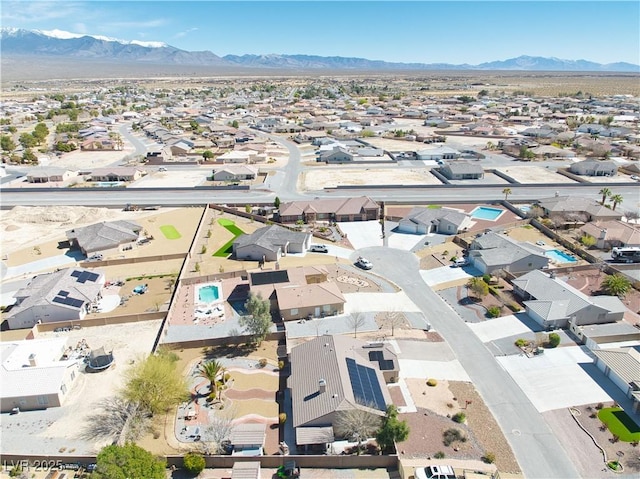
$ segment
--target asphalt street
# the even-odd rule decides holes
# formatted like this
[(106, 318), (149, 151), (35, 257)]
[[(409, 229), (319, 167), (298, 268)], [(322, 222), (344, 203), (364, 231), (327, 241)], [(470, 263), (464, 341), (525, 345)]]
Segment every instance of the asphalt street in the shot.
[(580, 477), (562, 446), (543, 418), (520, 388), (494, 358), (492, 354), (456, 313), (435, 293), (424, 283), (419, 273), (418, 257), (409, 252), (381, 247), (358, 250), (374, 264), (373, 271), (394, 282), (404, 290), (407, 295), (426, 315), (427, 319), (449, 344), (499, 424), (514, 452), (524, 474), (529, 479), (567, 479)]

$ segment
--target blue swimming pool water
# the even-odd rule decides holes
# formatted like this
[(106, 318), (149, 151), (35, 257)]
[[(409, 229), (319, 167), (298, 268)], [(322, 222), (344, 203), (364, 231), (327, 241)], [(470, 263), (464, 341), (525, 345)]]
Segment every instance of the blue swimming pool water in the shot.
[(505, 210), (481, 206), (474, 209), (471, 213), (471, 217), (479, 219), (495, 221)]
[(120, 181), (111, 181), (109, 182), (98, 182), (97, 181), (96, 186), (101, 187), (119, 187), (123, 185), (124, 183)]
[(220, 298), (218, 286), (214, 285), (207, 285), (199, 288), (198, 293), (198, 298), (201, 303), (211, 303), (218, 300)]
[(559, 263), (568, 263), (577, 262), (576, 258), (563, 252), (559, 250), (549, 250), (545, 252), (546, 256)]

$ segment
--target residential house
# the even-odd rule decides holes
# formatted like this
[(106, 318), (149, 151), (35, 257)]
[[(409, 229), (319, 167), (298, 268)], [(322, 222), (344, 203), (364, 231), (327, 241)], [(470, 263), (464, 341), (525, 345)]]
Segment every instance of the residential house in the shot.
[(318, 162), (335, 163), (342, 163), (353, 162), (356, 155), (342, 146), (337, 146), (330, 150), (326, 151), (320, 151), (317, 160)]
[(572, 173), (579, 175), (592, 176), (616, 176), (618, 168), (615, 162), (591, 159), (587, 159), (582, 161), (572, 164), (569, 169)]
[(294, 201), (281, 204), (278, 219), (282, 223), (295, 223), (299, 221), (306, 223), (312, 223), (316, 221), (341, 222), (377, 220), (380, 216), (380, 207), (376, 202), (367, 197), (355, 197), (353, 198), (342, 198)]
[(415, 207), (403, 218), (399, 222), (398, 227), (398, 231), (403, 233), (424, 234), (436, 233), (441, 234), (456, 234), (463, 231), (472, 225), (472, 221), (469, 215), (460, 211), (448, 208), (427, 208)]
[(276, 286), (275, 291), (280, 316), (283, 321), (288, 321), (309, 318), (320, 318), (328, 316), (332, 316), (344, 313), (344, 305), (346, 301), (338, 286), (335, 282), (322, 282), (304, 285), (294, 286), (286, 285)]
[[(389, 345), (377, 343), (371, 344), (345, 336), (324, 335), (295, 346), (290, 352), (291, 374), (288, 380), (288, 389), (291, 395), (292, 405), (292, 424), (296, 432), (296, 445), (304, 448), (318, 446), (323, 449), (339, 434), (332, 429), (338, 413), (353, 410), (362, 410), (381, 417), (384, 416), (387, 405), (392, 403), (385, 381), (397, 381), (399, 368), (397, 357)], [(389, 379), (385, 380), (385, 371)]]
[(6, 319), (10, 329), (19, 329), (30, 328), (39, 322), (48, 323), (70, 320), (82, 320), (86, 315), (90, 306), (101, 298), (101, 292), (105, 282), (104, 274), (80, 268), (67, 268), (50, 273), (36, 276), (25, 286), (15, 293), (16, 302)]
[(636, 346), (606, 349), (599, 349), (591, 352), (596, 356), (595, 363), (598, 368), (622, 390), (626, 397), (632, 399), (632, 411), (636, 414), (640, 414), (640, 346)]
[(235, 425), (232, 429), (229, 437), (229, 441), (232, 449), (232, 455), (251, 456), (259, 456), (263, 455), (263, 448), (266, 436), (266, 423), (241, 423)]
[(251, 234), (243, 235), (239, 236), (233, 243), (233, 254), (237, 260), (272, 261), (278, 261), (280, 257), (285, 256), (290, 253), (303, 253), (307, 251), (310, 245), (311, 237), (310, 233), (292, 231), (277, 225), (273, 225), (260, 228)]
[(513, 280), (514, 293), (520, 296), (524, 301), (528, 315), (542, 326), (551, 329), (613, 322), (622, 320), (626, 308), (619, 298), (614, 296), (600, 296), (590, 297), (558, 278), (540, 271), (532, 271)]
[(543, 254), (541, 249), (531, 244), (518, 242), (505, 235), (491, 232), (477, 237), (471, 244), (469, 250), (469, 262), (484, 274), (492, 274), (498, 270), (502, 270), (514, 273), (519, 273), (546, 268), (549, 263), (549, 258)]
[(22, 340), (23, 341), (4, 341), (0, 343), (0, 356), (2, 360), (2, 365), (0, 369), (0, 381), (2, 385), (0, 392), (0, 413), (10, 413), (17, 409), (21, 411), (40, 410), (63, 405), (76, 380), (80, 376), (79, 369), (80, 361), (76, 359), (67, 359), (65, 355), (67, 349), (67, 337), (58, 338)]
[(438, 170), (447, 178), (451, 180), (480, 179), (484, 177), (484, 170), (480, 164), (463, 161), (458, 161), (450, 163), (443, 166)]
[(585, 234), (594, 237), (596, 241), (595, 247), (602, 249), (609, 249), (613, 247), (640, 247), (640, 226), (618, 220), (612, 220), (610, 221), (599, 221), (588, 223), (581, 227), (581, 231)]
[(88, 255), (92, 253), (110, 250), (117, 250), (120, 246), (129, 245), (136, 242), (139, 238), (142, 227), (137, 223), (125, 220), (118, 220), (118, 221), (98, 223), (80, 228), (75, 228), (67, 231), (66, 235), (71, 244), (72, 248), (77, 248), (81, 250), (83, 254)]
[(440, 146), (438, 147), (427, 148), (420, 150), (416, 151), (416, 159), (426, 161), (450, 160), (459, 158), (461, 154), (458, 150), (445, 146)]
[[(257, 151), (252, 149), (244, 150), (245, 151), (234, 150), (223, 154), (217, 157), (215, 161), (222, 163), (241, 163), (250, 164), (255, 163), (259, 161), (259, 155)], [(262, 157), (262, 162), (264, 159)]]
[(123, 146), (122, 141), (116, 141), (115, 139), (105, 136), (92, 135), (92, 136), (86, 139), (80, 143), (80, 149), (83, 151), (92, 151), (96, 152), (101, 151), (117, 151), (122, 150)]
[(193, 149), (193, 143), (183, 139), (181, 139), (168, 146), (172, 156), (183, 156), (187, 155), (191, 153)]
[(213, 169), (213, 181), (230, 181), (253, 180), (257, 177), (258, 169), (248, 165), (232, 165), (220, 168)]
[(623, 212), (613, 210), (605, 206), (594, 200), (577, 196), (563, 196), (559, 195), (554, 197), (540, 199), (535, 203), (542, 208), (546, 216), (550, 218), (567, 217), (571, 215), (584, 215), (588, 221), (607, 220), (622, 219)]
[(37, 167), (32, 169), (31, 169), (27, 175), (27, 181), (30, 183), (40, 183), (61, 182), (65, 182), (77, 176), (77, 172), (55, 167)]
[(91, 171), (91, 181), (98, 182), (112, 182), (117, 181), (130, 182), (138, 180), (143, 176), (144, 172), (140, 169), (133, 167), (114, 167), (112, 168), (98, 168)]

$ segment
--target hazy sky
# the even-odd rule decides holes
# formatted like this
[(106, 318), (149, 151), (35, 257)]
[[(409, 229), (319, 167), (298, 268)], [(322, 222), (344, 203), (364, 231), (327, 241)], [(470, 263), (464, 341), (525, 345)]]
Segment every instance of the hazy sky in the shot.
[(127, 40), (160, 41), (185, 50), (208, 50), (221, 56), (228, 54), (310, 54), (328, 56), (348, 56), (402, 62), (473, 64), (525, 55), (591, 60), (602, 63), (621, 61), (640, 64), (640, 4), (637, 0), (623, 1), (454, 1), (280, 1), (116, 1), (104, 0), (71, 2), (30, 0), (14, 1), (0, 0), (2, 26), (101, 35)]

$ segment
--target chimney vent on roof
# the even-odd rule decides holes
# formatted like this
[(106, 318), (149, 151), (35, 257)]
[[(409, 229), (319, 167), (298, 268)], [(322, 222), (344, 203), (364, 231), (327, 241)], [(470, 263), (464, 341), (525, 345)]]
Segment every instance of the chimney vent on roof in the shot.
[(320, 393), (324, 393), (326, 390), (326, 383), (325, 379), (322, 379), (322, 377), (319, 381), (319, 391)]
[(34, 367), (37, 366), (36, 358), (36, 354), (35, 353), (31, 353), (28, 358), (29, 364), (30, 367)]

